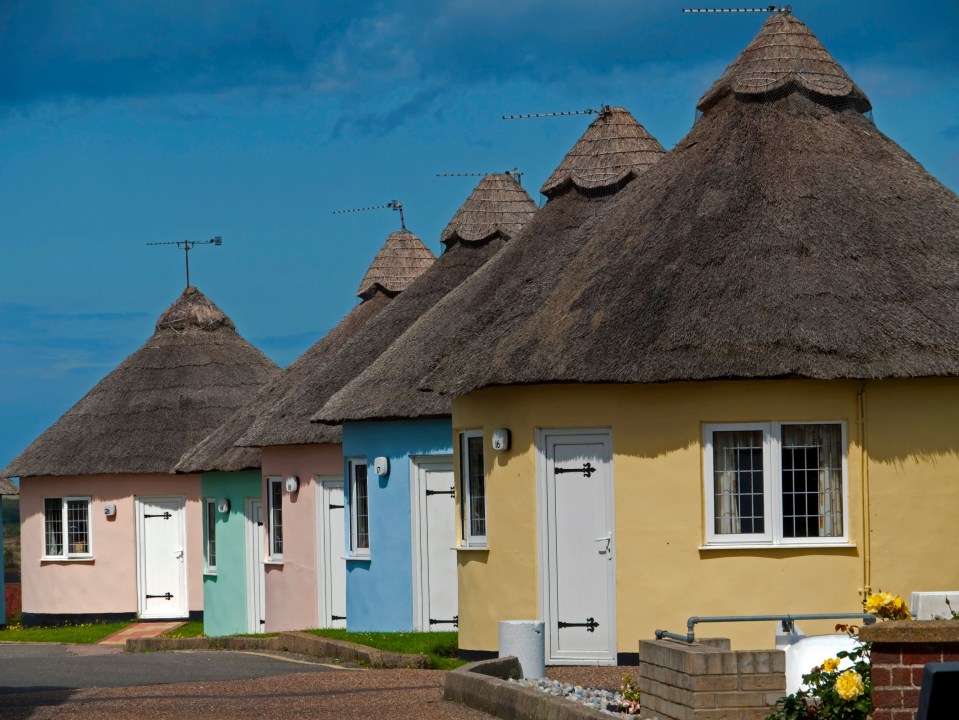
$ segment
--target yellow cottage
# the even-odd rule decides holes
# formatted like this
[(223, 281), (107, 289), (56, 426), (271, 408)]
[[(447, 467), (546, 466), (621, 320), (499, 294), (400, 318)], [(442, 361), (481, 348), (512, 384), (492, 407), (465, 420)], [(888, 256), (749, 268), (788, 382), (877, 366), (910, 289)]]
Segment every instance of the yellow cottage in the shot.
[[(460, 645), (464, 657), (496, 653), (500, 620), (543, 619), (547, 629), (547, 663), (608, 664), (635, 661), (638, 640), (652, 638), (656, 628), (684, 633), (689, 616), (856, 612), (860, 592), (882, 588), (904, 594), (959, 586), (954, 542), (959, 492), (959, 199), (871, 123), (869, 101), (802, 22), (785, 12), (774, 16), (697, 105), (702, 116), (674, 149), (578, 224), (546, 223), (546, 213), (447, 299), (444, 308), (461, 308), (436, 321), (437, 337), (451, 337), (420, 386), (452, 395), (458, 466)], [(698, 634), (729, 636), (741, 648), (773, 645), (773, 623), (699, 627)], [(565, 204), (594, 202), (574, 182)], [(808, 632), (830, 631), (833, 622), (803, 624)]]

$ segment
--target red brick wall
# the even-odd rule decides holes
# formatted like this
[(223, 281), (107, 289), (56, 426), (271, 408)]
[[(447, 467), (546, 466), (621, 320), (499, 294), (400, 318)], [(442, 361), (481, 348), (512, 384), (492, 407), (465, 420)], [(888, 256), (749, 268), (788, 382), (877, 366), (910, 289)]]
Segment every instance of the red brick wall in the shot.
[(21, 583), (16, 583), (6, 582), (4, 588), (4, 594), (7, 623), (15, 616), (19, 615), (22, 611), (21, 598)]
[(959, 661), (959, 644), (949, 643), (875, 643), (872, 648), (871, 658), (872, 662), (873, 700), (876, 709), (871, 720), (914, 720), (917, 709), (925, 664), (930, 662)]

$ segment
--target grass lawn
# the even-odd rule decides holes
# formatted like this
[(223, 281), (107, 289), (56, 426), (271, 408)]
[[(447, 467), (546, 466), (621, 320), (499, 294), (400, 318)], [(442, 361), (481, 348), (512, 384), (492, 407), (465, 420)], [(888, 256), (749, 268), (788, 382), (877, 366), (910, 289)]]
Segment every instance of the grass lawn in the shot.
[(342, 629), (315, 629), (307, 632), (323, 637), (348, 641), (387, 651), (411, 654), (424, 654), (428, 656), (433, 669), (450, 670), (465, 664), (458, 656), (458, 633), (454, 632), (348, 632)]
[(70, 626), (44, 627), (34, 627), (24, 628), (17, 623), (8, 625), (6, 629), (0, 630), (0, 641), (40, 642), (90, 644), (96, 643), (110, 635), (132, 624), (128, 622), (115, 622), (113, 623), (99, 623)]
[(167, 638), (187, 638), (200, 637), (204, 635), (203, 628), (203, 622), (199, 621), (188, 621), (186, 624), (160, 636)]

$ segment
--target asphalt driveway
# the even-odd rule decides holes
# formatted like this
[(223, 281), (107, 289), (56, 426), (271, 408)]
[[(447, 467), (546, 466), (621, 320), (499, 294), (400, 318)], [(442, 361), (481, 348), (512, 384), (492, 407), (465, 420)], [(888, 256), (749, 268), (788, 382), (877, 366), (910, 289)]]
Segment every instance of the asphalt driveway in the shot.
[(276, 653), (269, 654), (223, 651), (128, 653), (105, 646), (85, 646), (0, 643), (0, 717), (4, 720), (76, 720), (187, 718), (255, 720), (348, 720), (378, 718), (421, 720), (490, 720), (490, 715), (442, 700), (443, 671), (343, 669), (318, 661)]

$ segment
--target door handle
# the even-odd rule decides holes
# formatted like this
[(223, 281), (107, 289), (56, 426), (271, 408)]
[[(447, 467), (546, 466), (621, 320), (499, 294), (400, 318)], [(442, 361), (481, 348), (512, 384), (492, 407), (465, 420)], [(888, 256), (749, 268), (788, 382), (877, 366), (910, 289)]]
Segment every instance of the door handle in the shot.
[(594, 542), (605, 542), (607, 546), (603, 549), (598, 552), (604, 553), (609, 552), (610, 548), (611, 540), (611, 534), (606, 535), (606, 536), (594, 539)]
[(184, 555), (184, 550), (181, 548), (176, 551), (176, 556), (175, 554), (176, 559), (183, 559)]

